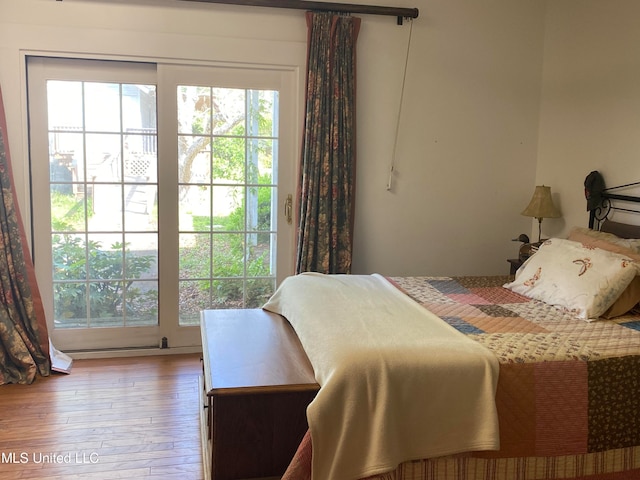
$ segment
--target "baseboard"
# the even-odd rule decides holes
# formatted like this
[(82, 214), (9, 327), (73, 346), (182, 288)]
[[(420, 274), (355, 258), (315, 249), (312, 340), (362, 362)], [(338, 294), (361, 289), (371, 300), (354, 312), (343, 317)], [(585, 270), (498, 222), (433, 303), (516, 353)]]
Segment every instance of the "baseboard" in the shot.
[(191, 346), (189, 347), (161, 348), (147, 347), (149, 348), (134, 348), (116, 349), (72, 351), (65, 350), (64, 353), (75, 359), (92, 359), (107, 358), (130, 357), (179, 354), (202, 353), (202, 346)]

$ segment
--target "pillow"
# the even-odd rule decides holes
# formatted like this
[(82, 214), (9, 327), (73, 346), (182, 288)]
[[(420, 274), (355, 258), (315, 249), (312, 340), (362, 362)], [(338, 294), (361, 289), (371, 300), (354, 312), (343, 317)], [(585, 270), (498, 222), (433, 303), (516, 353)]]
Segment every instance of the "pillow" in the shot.
[(640, 254), (640, 239), (623, 239), (611, 233), (603, 232), (581, 227), (574, 227), (569, 234), (568, 239), (588, 243), (585, 239), (598, 240), (603, 241), (620, 246), (620, 247), (632, 250), (636, 254)]
[(606, 312), (614, 303), (639, 272), (639, 266), (629, 257), (565, 239), (553, 238), (543, 242), (536, 254), (530, 257), (518, 270), (514, 281), (503, 285), (507, 288), (522, 295), (564, 308), (584, 320), (596, 319)]
[(633, 309), (640, 301), (640, 276), (637, 275), (610, 308), (608, 308), (602, 316), (604, 318), (609, 319), (624, 315)]
[[(625, 255), (640, 263), (640, 255), (633, 250), (621, 245), (617, 240), (626, 241), (611, 234), (604, 234), (580, 227), (576, 227), (571, 230), (567, 239), (577, 241), (585, 245), (603, 249), (608, 251)], [(640, 277), (636, 277), (623, 292), (610, 308), (602, 315), (605, 318), (612, 318), (625, 314), (640, 302)], [(614, 237), (612, 242), (605, 240), (609, 236)], [(597, 235), (593, 235), (589, 232), (595, 232)]]

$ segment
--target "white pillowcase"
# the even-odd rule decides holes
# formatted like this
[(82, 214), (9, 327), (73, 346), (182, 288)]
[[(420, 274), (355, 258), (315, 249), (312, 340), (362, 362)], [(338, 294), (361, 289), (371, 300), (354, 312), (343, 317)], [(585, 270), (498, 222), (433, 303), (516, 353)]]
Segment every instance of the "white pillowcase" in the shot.
[(564, 308), (582, 319), (589, 320), (597, 319), (612, 305), (640, 271), (637, 263), (623, 255), (584, 245), (580, 243), (564, 239), (552, 238), (543, 243), (536, 254), (530, 257), (518, 270), (514, 281), (503, 286), (527, 297), (536, 299), (552, 305)]

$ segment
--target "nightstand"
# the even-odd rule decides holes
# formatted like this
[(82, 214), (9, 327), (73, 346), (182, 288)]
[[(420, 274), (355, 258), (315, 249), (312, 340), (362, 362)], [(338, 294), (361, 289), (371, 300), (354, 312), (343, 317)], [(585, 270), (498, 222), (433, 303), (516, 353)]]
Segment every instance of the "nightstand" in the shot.
[(515, 274), (518, 269), (524, 262), (525, 261), (519, 258), (514, 258), (516, 259), (507, 259), (510, 265), (510, 275), (515, 275)]

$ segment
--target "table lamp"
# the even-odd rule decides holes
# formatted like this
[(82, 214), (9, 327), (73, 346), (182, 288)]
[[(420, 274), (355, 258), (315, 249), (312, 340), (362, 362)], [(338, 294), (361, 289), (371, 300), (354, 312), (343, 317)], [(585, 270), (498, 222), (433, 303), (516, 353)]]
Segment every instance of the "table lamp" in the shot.
[(551, 195), (551, 191), (549, 186), (540, 185), (542, 186), (536, 186), (534, 193), (528, 205), (521, 213), (521, 215), (536, 218), (538, 221), (538, 242), (541, 242), (541, 225), (543, 218), (557, 218), (561, 216), (560, 212), (554, 204)]

